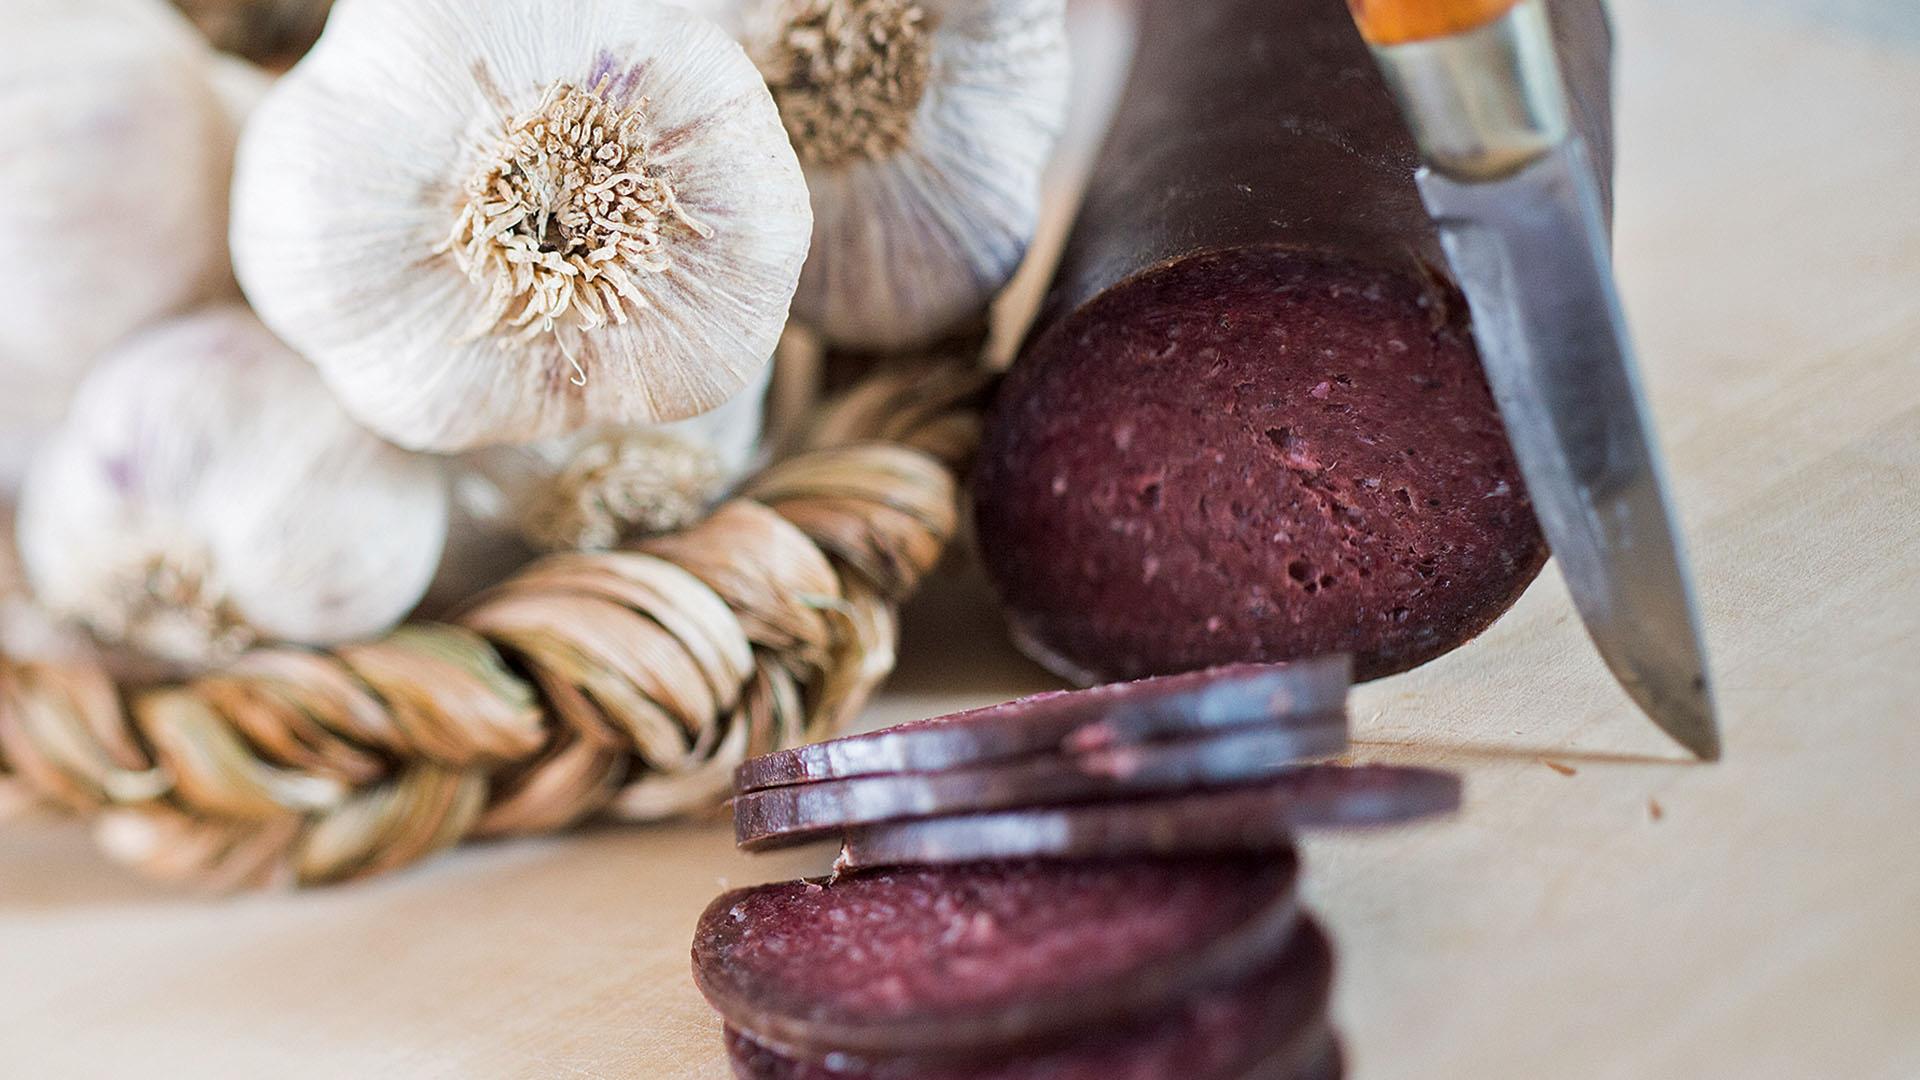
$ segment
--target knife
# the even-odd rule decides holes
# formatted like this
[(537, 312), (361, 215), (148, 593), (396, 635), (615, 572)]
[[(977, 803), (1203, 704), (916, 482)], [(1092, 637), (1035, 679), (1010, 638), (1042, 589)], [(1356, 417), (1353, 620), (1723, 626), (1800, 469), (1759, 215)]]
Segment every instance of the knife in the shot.
[(1698, 613), (1611, 268), (1610, 246), (1595, 170), (1581, 138), (1573, 131), (1544, 0), (1347, 0), (1414, 137), (1424, 163), (1416, 180), (1472, 314), (1473, 333), (1541, 526), (1592, 641), (1624, 689), (1658, 726), (1701, 760), (1717, 759), (1720, 745)]

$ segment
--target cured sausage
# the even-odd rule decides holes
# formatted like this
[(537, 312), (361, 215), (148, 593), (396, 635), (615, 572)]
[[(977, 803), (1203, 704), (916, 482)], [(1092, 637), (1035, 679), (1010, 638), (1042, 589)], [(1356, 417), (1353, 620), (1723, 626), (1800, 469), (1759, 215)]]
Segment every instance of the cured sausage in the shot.
[(1347, 745), (1345, 726), (1319, 725), (1301, 730), (1271, 726), (1231, 729), (1199, 737), (1107, 746), (1075, 753), (1044, 754), (997, 764), (932, 772), (864, 776), (769, 788), (737, 795), (732, 802), (736, 844), (751, 851), (815, 841), (851, 826), (1011, 808), (1059, 805), (1225, 786), (1277, 776), (1307, 760), (1343, 752)]
[[(1547, 553), (1470, 336), (1468, 318), (1412, 179), (1418, 158), (1374, 63), (1341, 5), (1317, 0), (1146, 0), (1136, 64), (1043, 314), (991, 412), (975, 478), (980, 548), (1021, 648), (1059, 674), (1084, 684), (1235, 662), (1352, 652), (1360, 680), (1406, 670), (1466, 642), (1506, 610), (1541, 569)], [(1605, 175), (1610, 171), (1608, 30), (1598, 0), (1555, 0), (1550, 6), (1576, 117)]]

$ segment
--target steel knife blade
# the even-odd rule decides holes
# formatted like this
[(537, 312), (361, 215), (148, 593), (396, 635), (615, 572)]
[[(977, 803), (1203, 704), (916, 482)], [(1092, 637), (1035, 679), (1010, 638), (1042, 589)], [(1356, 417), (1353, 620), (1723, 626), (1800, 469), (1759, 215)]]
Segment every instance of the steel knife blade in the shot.
[[(1467, 5), (1492, 19), (1433, 23), (1445, 31), (1429, 38), (1370, 41), (1426, 161), (1416, 180), (1472, 314), (1473, 334), (1543, 531), (1593, 643), (1625, 690), (1656, 724), (1702, 760), (1719, 757), (1720, 743), (1706, 656), (1691, 579), (1617, 290), (1597, 176), (1580, 137), (1571, 129), (1543, 0), (1511, 4), (1474, 0)], [(1377, 17), (1395, 5), (1369, 0), (1354, 11)], [(1412, 5), (1425, 18), (1449, 0)]]

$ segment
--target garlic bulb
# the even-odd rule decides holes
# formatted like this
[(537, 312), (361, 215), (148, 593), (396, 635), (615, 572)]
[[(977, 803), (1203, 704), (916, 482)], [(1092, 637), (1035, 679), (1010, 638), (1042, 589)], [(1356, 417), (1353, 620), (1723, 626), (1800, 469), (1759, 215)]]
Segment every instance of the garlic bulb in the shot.
[(105, 348), (144, 324), (209, 296), (226, 275), (226, 188), (233, 140), (208, 78), (212, 52), (162, 0), (6, 0), (0, 22), (0, 197), (7, 223), (0, 231), (0, 293), (7, 297), (6, 317), (0, 319), (0, 481), (17, 472), (33, 441), (56, 421), (87, 365)]
[(771, 87), (806, 174), (814, 212), (814, 241), (794, 302), (794, 312), (836, 346), (897, 351), (923, 345), (968, 328), (1017, 268), (1037, 225), (1041, 175), (1067, 115), (1068, 67), (1064, 0), (776, 0), (746, 18), (748, 47)]
[(1068, 113), (1064, 131), (1043, 176), (1040, 217), (1025, 259), (992, 305), (991, 338), (985, 354), (989, 367), (1004, 369), (1013, 362), (1046, 296), (1098, 155), (1125, 87), (1137, 41), (1139, 14), (1136, 0), (1068, 0), (1066, 30), (1072, 57)]
[(768, 383), (773, 369), (769, 365), (748, 389), (710, 412), (681, 421), (655, 425), (601, 425), (524, 447), (494, 448), (468, 455), (456, 484), (456, 500), (466, 512), (483, 521), (503, 522), (524, 541), (544, 550), (608, 549), (623, 541), (691, 525), (756, 463)]
[(316, 48), (277, 84), (249, 123), (237, 163), (233, 244), (240, 282), (264, 321), (317, 366), (350, 413), (407, 447), (447, 451), (536, 441), (599, 423), (659, 422), (696, 415), (729, 400), (764, 366), (780, 331), (807, 246), (811, 220), (802, 176), (767, 89), (739, 46), (709, 21), (650, 0), (355, 0), (337, 6)]
[(102, 639), (131, 645), (178, 664), (198, 664), (228, 657), (259, 638), (321, 645), (372, 635), (396, 622), (417, 602), (436, 568), (447, 527), (446, 485), (441, 461), (403, 452), (359, 427), (334, 402), (311, 367), (283, 346), (244, 307), (229, 305), (203, 311), (144, 332), (109, 354), (83, 383), (65, 423), (37, 456), (24, 489), (16, 531), (28, 578), (42, 604), (85, 623)]

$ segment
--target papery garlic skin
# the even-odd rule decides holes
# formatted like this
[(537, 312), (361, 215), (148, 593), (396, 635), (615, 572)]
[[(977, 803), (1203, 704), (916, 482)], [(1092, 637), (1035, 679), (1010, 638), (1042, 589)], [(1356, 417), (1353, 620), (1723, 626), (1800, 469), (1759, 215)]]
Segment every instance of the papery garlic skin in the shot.
[(718, 27), (692, 14), (648, 0), (356, 0), (338, 6), (316, 48), (279, 82), (248, 125), (237, 165), (233, 246), (241, 284), (264, 321), (317, 366), (350, 412), (393, 441), (412, 448), (447, 451), (533, 442), (599, 423), (663, 422), (696, 415), (729, 400), (762, 369), (782, 327), (810, 235), (811, 216), (800, 170), (768, 92), (744, 52)]
[(204, 310), (145, 331), (110, 353), (83, 382), (66, 422), (37, 456), (23, 492), (16, 534), (29, 580), (43, 605), (84, 622), (98, 636), (176, 663), (195, 666), (229, 657), (259, 639), (325, 645), (370, 636), (392, 626), (416, 604), (436, 569), (447, 529), (448, 499), (443, 462), (389, 445), (358, 425), (333, 400), (315, 372), (238, 304)]
[(758, 462), (767, 390), (773, 369), (770, 365), (748, 388), (714, 410), (689, 419), (658, 425), (601, 425), (528, 446), (482, 450), (462, 458), (455, 496), (464, 512), (543, 550), (604, 550), (640, 537), (693, 525)]
[(1065, 121), (1069, 95), (1064, 0), (773, 0), (746, 18), (748, 48), (768, 80), (802, 160), (814, 210), (814, 243), (794, 300), (794, 313), (836, 346), (876, 350), (910, 350), (970, 328), (1017, 268), (1036, 229), (1041, 203), (1041, 176)]
[(1001, 371), (1012, 363), (1042, 305), (1081, 202), (1099, 150), (1111, 125), (1127, 80), (1137, 40), (1139, 16), (1135, 0), (1070, 0), (1067, 11), (1067, 32), (1072, 58), (1067, 122), (1043, 177), (1040, 218), (1024, 261), (993, 303), (986, 363)]
[(233, 139), (208, 78), (213, 53), (163, 0), (7, 0), (0, 11), (0, 195), (6, 223), (0, 230), (0, 292), (7, 300), (0, 322), (0, 485), (10, 489), (32, 444), (58, 417), (87, 366), (101, 351), (140, 326), (213, 294), (226, 276), (226, 191)]

